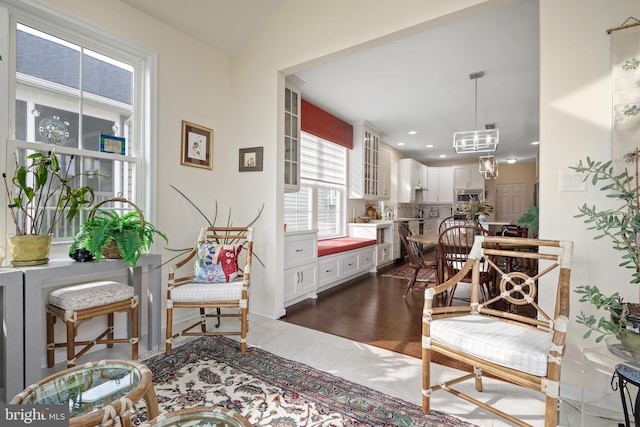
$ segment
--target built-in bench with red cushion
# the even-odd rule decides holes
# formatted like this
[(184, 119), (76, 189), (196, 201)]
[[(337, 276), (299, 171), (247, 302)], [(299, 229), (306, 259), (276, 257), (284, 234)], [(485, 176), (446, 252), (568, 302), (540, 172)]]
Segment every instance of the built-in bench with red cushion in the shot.
[(377, 241), (373, 239), (350, 237), (341, 237), (339, 238), (320, 240), (318, 242), (318, 257), (320, 257), (353, 250), (369, 246), (376, 245)]

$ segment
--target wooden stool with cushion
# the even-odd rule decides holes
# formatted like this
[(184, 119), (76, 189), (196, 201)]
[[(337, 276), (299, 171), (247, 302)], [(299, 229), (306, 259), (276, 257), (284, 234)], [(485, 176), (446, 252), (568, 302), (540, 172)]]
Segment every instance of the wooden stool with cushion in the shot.
[[(133, 287), (113, 281), (97, 281), (56, 289), (49, 294), (46, 310), (47, 316), (47, 366), (52, 367), (55, 363), (55, 356), (54, 351), (56, 347), (67, 347), (67, 368), (75, 366), (77, 358), (81, 356), (96, 344), (106, 344), (110, 348), (116, 343), (132, 343), (132, 359), (136, 360), (138, 356), (138, 296), (134, 294)], [(92, 341), (75, 341), (80, 323), (102, 315), (107, 315), (107, 329)], [(131, 323), (131, 338), (114, 338), (114, 316), (115, 312), (128, 312)], [(66, 342), (56, 343), (54, 337), (54, 326), (57, 317), (61, 319), (66, 323), (67, 337)], [(81, 350), (76, 353), (76, 346), (84, 346)]]

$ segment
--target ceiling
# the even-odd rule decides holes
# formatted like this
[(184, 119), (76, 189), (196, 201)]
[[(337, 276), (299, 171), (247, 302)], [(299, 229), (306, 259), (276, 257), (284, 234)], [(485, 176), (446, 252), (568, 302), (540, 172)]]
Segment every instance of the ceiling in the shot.
[[(383, 142), (423, 163), (444, 162), (449, 163), (478, 158), (478, 154), (455, 154), (452, 145), (453, 132), (485, 128), (485, 124), (494, 123), (500, 134), (500, 142), (495, 155), (499, 163), (505, 163), (507, 158), (515, 158), (520, 162), (534, 162), (538, 146), (530, 144), (539, 140), (539, 55), (538, 0), (522, 0), (514, 3), (373, 48), (296, 73), (304, 83), (302, 87), (303, 97), (348, 122), (365, 119), (380, 130)], [(126, 3), (185, 33), (229, 55), (233, 55), (253, 33), (265, 16), (276, 9), (280, 0), (121, 0)], [(484, 71), (484, 77), (472, 81), (469, 74)]]

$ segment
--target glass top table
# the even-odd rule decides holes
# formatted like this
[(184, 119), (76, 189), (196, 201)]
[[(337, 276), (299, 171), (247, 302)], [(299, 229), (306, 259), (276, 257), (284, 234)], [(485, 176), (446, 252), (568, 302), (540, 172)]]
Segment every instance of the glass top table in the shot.
[(12, 399), (11, 404), (63, 404), (69, 406), (70, 425), (92, 425), (95, 420), (99, 425), (106, 413), (109, 418), (114, 414), (121, 419), (125, 417), (130, 418), (133, 405), (144, 397), (149, 418), (157, 416), (159, 412), (157, 398), (152, 382), (152, 373), (146, 365), (132, 361), (118, 360), (104, 360), (73, 367), (52, 375), (27, 388)]
[(140, 427), (152, 426), (157, 427), (183, 427), (204, 426), (227, 427), (251, 427), (252, 425), (249, 421), (236, 411), (220, 407), (212, 407), (201, 406), (181, 410), (161, 415), (145, 423), (140, 425)]

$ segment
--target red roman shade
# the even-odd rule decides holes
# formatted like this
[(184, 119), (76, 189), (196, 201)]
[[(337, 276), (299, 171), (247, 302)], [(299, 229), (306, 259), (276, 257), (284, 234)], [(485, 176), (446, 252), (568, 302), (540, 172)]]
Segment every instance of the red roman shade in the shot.
[(301, 130), (345, 147), (349, 149), (353, 149), (353, 127), (349, 124), (337, 118), (329, 113), (302, 98), (301, 111)]

